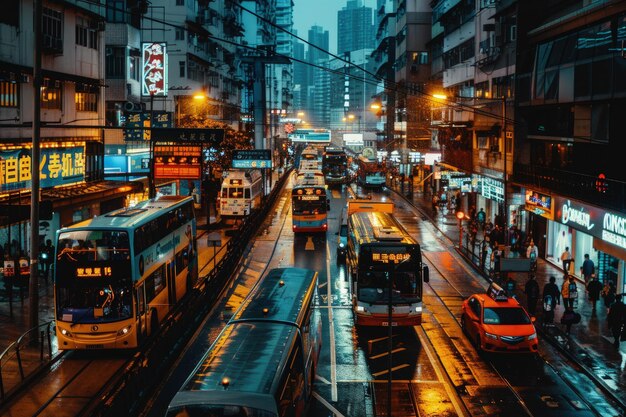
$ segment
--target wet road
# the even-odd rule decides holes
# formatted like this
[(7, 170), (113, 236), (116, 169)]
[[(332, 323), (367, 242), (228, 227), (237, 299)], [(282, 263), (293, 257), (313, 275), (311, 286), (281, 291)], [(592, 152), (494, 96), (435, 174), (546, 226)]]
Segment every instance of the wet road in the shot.
[(470, 268), (456, 252), (452, 244), (414, 208), (391, 194), (382, 193), (373, 197), (395, 198), (395, 216), (421, 244), (424, 256), (430, 270), (431, 282), (425, 286), (425, 308), (423, 325), (413, 328), (393, 328), (391, 342), (393, 382), (390, 387), (387, 381), (389, 369), (389, 341), (387, 328), (355, 329), (345, 266), (335, 260), (339, 217), (348, 195), (344, 190), (333, 190), (328, 234), (293, 236), (291, 229), (290, 201), (287, 193), (283, 196), (254, 243), (240, 274), (227, 296), (203, 325), (171, 374), (164, 378), (161, 392), (144, 412), (144, 416), (163, 416), (169, 401), (258, 278), (270, 268), (293, 265), (319, 271), (319, 306), (323, 319), (323, 345), (316, 379), (314, 396), (308, 416), (387, 416), (389, 387), (391, 391), (392, 416), (613, 416), (618, 414), (597, 389), (564, 358), (540, 340), (540, 356), (481, 356), (463, 333), (459, 324), (462, 301), (471, 294), (484, 291), (488, 284)]

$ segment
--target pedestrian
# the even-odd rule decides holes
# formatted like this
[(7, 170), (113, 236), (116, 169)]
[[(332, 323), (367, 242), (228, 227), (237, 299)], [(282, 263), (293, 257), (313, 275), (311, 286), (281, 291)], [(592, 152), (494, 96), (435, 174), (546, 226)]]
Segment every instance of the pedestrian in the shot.
[(615, 297), (616, 293), (615, 286), (612, 280), (607, 280), (605, 283), (601, 293), (602, 299), (603, 297), (604, 304), (608, 311), (609, 308), (613, 303), (615, 301)]
[(540, 294), (539, 290), (539, 286), (533, 275), (531, 275), (525, 285), (525, 292), (527, 300), (527, 308), (528, 312), (531, 316), (535, 316), (536, 309), (536, 305)]
[(536, 264), (538, 256), (538, 249), (536, 245), (535, 247), (534, 240), (531, 239), (527, 248), (526, 253), (526, 257), (531, 260), (531, 269), (532, 271), (536, 270)]
[(592, 305), (592, 312), (596, 312), (596, 303), (600, 297), (600, 293), (602, 289), (602, 285), (594, 274), (592, 274), (591, 279), (587, 285), (586, 289), (588, 293), (589, 300)]
[(555, 282), (556, 280), (554, 276), (550, 276), (549, 282), (544, 285), (543, 292), (543, 306), (544, 310), (543, 323), (553, 323), (554, 317), (554, 312), (556, 305), (560, 304), (560, 291), (558, 287)]
[(433, 196), (431, 202), (433, 211), (436, 216), (437, 213), (439, 201), (439, 198), (437, 194), (433, 194)]
[(610, 307), (609, 312), (607, 315), (607, 323), (611, 331), (614, 338), (614, 342), (613, 344), (616, 349), (619, 349), (620, 343), (622, 336), (624, 323), (626, 316), (626, 306), (622, 302), (622, 294), (615, 295), (615, 301)]
[(570, 275), (569, 279), (567, 275), (564, 277), (564, 281), (561, 288), (561, 294), (563, 298), (564, 307), (568, 308), (568, 307), (573, 309), (577, 301), (578, 295), (577, 288), (574, 276)]
[(581, 275), (584, 277), (585, 283), (589, 282), (591, 275), (595, 273), (595, 267), (594, 262), (590, 259), (589, 254), (585, 254), (584, 256), (584, 260), (582, 265), (580, 268)]
[(516, 283), (514, 279), (510, 276), (508, 276), (506, 281), (505, 284), (505, 289), (508, 297), (515, 298)]
[(492, 272), (494, 276), (495, 277), (499, 279), (500, 271), (500, 261), (502, 254), (499, 246), (498, 241), (494, 241), (493, 248), (491, 255)]
[(569, 336), (571, 329), (572, 325), (580, 322), (581, 318), (580, 314), (574, 312), (573, 307), (567, 307), (561, 318), (561, 324), (564, 324), (566, 327), (566, 332)]
[(486, 214), (483, 209), (484, 208), (480, 208), (479, 212), (476, 215), (476, 219), (480, 227), (480, 228), (484, 230), (484, 226), (486, 221)]
[(564, 273), (569, 273), (570, 271), (570, 265), (572, 260), (571, 255), (569, 251), (569, 247), (566, 247), (562, 254), (560, 258), (562, 262), (563, 268)]
[(44, 269), (43, 270), (44, 277), (47, 283), (49, 277), (50, 269), (54, 259), (55, 249), (54, 245), (52, 245), (51, 239), (47, 239), (45, 245), (43, 249), (42, 255)]

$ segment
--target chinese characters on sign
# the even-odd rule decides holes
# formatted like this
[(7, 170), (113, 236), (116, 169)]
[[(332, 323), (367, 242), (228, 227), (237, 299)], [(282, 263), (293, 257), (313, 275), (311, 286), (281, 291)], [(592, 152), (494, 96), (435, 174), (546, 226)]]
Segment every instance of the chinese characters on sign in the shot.
[(112, 277), (112, 269), (109, 265), (104, 267), (80, 267), (76, 269), (76, 274), (78, 278), (91, 278)]
[[(124, 139), (127, 141), (132, 140), (136, 141), (149, 140), (151, 136), (150, 133), (151, 122), (150, 120), (151, 112), (129, 112), (125, 114), (125, 120)], [(155, 120), (152, 126), (154, 128), (172, 128), (172, 112), (156, 111), (153, 112)]]
[(271, 168), (272, 166), (271, 151), (267, 149), (256, 149), (254, 150), (233, 150), (232, 168)]
[(407, 253), (382, 253), (372, 252), (372, 262), (391, 263), (399, 263), (410, 259), (411, 254)]
[(154, 164), (154, 177), (162, 179), (178, 178), (183, 179), (200, 179), (201, 169), (201, 146), (195, 145), (155, 145), (154, 152), (155, 157)]
[[(81, 181), (84, 179), (85, 164), (83, 147), (73, 147), (71, 148), (50, 148), (42, 149), (41, 153), (39, 167), (41, 187), (49, 187)], [(32, 160), (30, 148), (21, 150), (0, 151), (0, 190), (4, 191), (31, 187), (31, 172)]]
[(167, 96), (167, 66), (166, 43), (142, 43), (143, 68), (142, 75), (142, 95), (147, 96)]

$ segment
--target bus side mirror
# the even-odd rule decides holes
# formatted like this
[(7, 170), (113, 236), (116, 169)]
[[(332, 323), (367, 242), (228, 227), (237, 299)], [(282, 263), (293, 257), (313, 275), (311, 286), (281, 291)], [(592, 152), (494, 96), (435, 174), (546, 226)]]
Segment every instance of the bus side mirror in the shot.
[(423, 282), (427, 283), (428, 281), (429, 283), (429, 270), (428, 266), (424, 266), (423, 269)]

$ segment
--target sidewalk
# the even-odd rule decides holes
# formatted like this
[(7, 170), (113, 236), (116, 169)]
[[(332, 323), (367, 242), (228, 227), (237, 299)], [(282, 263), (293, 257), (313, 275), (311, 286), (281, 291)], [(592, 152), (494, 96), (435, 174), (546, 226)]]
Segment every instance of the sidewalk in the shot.
[[(613, 348), (613, 338), (606, 322), (607, 311), (602, 300), (598, 301), (594, 312), (586, 294), (584, 282), (578, 279), (578, 303), (575, 309), (581, 316), (581, 322), (573, 325), (569, 337), (565, 332), (565, 327), (559, 323), (564, 310), (562, 302), (556, 307), (554, 325), (543, 326), (541, 314), (542, 310), (541, 299), (537, 305), (537, 319), (536, 326), (540, 335), (544, 340), (549, 341), (562, 351), (584, 367), (584, 372), (609, 388), (614, 394), (614, 399), (626, 405), (626, 379), (621, 365), (626, 359), (626, 343), (621, 344), (620, 350)], [(420, 187), (415, 187), (416, 191), (410, 195), (408, 185), (403, 190), (398, 186), (393, 190), (422, 211), (431, 221), (454, 245), (458, 251), (459, 235), (459, 223), (453, 211), (443, 213), (440, 209), (436, 215), (433, 213), (430, 194), (424, 195)], [(554, 276), (560, 289), (563, 280), (563, 270), (540, 257), (537, 267), (536, 278), (542, 291), (550, 276)], [(523, 292), (528, 276), (527, 272), (508, 273), (517, 281), (517, 297), (526, 308), (526, 298)], [(478, 257), (468, 258), (463, 251), (459, 251), (471, 265), (480, 272)]]

